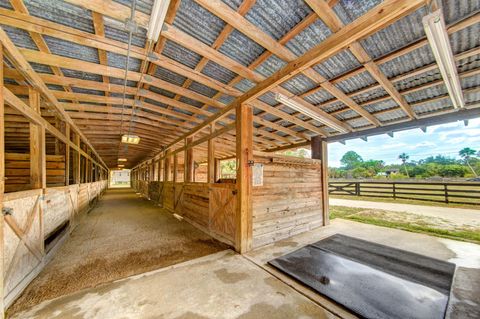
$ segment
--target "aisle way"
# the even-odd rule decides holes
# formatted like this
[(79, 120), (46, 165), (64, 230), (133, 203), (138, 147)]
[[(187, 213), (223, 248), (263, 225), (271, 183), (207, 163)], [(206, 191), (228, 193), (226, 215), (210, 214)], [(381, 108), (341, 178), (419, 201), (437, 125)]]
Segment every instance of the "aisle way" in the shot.
[(11, 314), (50, 299), (104, 283), (153, 270), (210, 254), (226, 249), (227, 247), (185, 222), (178, 221), (169, 213), (136, 194), (132, 189), (109, 189), (94, 209), (84, 216), (55, 257), (29, 286), (18, 300), (7, 312)]

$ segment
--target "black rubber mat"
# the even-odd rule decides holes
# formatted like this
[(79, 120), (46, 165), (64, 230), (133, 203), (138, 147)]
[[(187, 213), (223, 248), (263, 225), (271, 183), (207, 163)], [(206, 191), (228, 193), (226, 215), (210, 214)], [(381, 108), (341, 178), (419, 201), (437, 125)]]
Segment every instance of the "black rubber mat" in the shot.
[(268, 262), (273, 266), (322, 294), (339, 303), (363, 318), (399, 318), (444, 319), (455, 269), (454, 264), (405, 251), (343, 235), (337, 234)]

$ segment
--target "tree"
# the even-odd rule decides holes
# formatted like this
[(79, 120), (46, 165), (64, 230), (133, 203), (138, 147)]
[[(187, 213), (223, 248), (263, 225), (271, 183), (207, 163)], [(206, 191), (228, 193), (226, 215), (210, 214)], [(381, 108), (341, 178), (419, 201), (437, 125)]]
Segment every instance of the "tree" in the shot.
[(473, 168), (470, 163), (470, 158), (476, 154), (476, 150), (466, 147), (459, 151), (459, 154), (476, 177), (478, 177), (477, 173), (476, 172)]
[(400, 154), (398, 158), (401, 160), (405, 170), (406, 174), (408, 178), (410, 177), (406, 166), (406, 163), (409, 158), (409, 155), (405, 154), (407, 153), (404, 153)]
[(352, 169), (358, 167), (363, 161), (362, 157), (360, 155), (353, 151), (348, 151), (348, 152), (344, 154), (340, 161), (345, 167), (347, 169)]

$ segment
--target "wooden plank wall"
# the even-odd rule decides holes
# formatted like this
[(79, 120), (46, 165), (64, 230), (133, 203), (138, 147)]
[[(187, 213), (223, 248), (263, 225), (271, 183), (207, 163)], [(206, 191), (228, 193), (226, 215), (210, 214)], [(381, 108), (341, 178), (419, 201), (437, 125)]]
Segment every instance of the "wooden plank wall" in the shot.
[(263, 157), (255, 157), (255, 163), (264, 163), (263, 186), (253, 186), (253, 248), (258, 247), (322, 226), (322, 199), (321, 168), (320, 161), (308, 159), (298, 159), (278, 156), (269, 158)]
[[(234, 226), (236, 195), (235, 184), (216, 184), (192, 182), (190, 183), (182, 183), (134, 180), (132, 184), (135, 190), (165, 209), (182, 217), (188, 222), (217, 239), (234, 247), (235, 233), (235, 226)], [(224, 215), (224, 211), (230, 212)]]
[[(5, 186), (5, 192), (13, 192), (27, 190), (32, 188), (30, 184), (30, 154), (10, 153), (5, 153), (5, 173), (6, 177)], [(46, 155), (46, 179), (48, 187), (65, 186), (65, 157), (62, 155)]]
[[(62, 225), (68, 221), (70, 226), (69, 231), (73, 230), (73, 227), (88, 209), (90, 209), (107, 186), (107, 180), (87, 184), (75, 185), (44, 189), (46, 193), (43, 197), (43, 189), (30, 190), (4, 194), (3, 205), (9, 213), (5, 216), (5, 221), (3, 229), (3, 243), (5, 247), (4, 273), (5, 283), (4, 298), (5, 306), (9, 306), (16, 298), (36, 276), (52, 257), (57, 249), (53, 248), (46, 253), (44, 243), (45, 239)], [(62, 242), (58, 240), (57, 246)]]

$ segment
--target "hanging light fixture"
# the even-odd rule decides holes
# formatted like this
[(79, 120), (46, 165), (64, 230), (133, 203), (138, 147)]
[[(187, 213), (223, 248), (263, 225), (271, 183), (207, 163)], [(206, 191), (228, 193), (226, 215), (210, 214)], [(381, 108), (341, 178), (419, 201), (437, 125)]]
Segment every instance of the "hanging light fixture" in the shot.
[(121, 139), (122, 143), (129, 144), (139, 144), (140, 140), (140, 137), (135, 135), (130, 135), (127, 134), (123, 135)]

